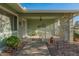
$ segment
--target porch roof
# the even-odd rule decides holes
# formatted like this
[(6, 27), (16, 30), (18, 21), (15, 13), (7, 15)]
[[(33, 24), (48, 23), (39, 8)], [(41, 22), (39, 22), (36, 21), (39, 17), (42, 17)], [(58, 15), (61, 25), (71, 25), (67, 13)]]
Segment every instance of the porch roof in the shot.
[(20, 5), (21, 4), (15, 3), (0, 3), (0, 6), (4, 7), (16, 13), (24, 13), (28, 10), (24, 10)]
[(28, 9), (26, 13), (79, 13), (79, 10), (31, 10), (29, 11)]
[(25, 14), (30, 13), (78, 13), (79, 11), (79, 10), (29, 10), (23, 9), (23, 7), (18, 3), (1, 3), (0, 5), (1, 5), (7, 8), (12, 10), (17, 13)]

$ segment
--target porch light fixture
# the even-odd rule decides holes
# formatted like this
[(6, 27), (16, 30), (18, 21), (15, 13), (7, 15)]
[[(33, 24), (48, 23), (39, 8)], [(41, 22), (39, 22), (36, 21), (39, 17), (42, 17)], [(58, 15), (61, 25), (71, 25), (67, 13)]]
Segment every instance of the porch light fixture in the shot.
[(40, 16), (40, 21), (42, 21), (41, 17)]

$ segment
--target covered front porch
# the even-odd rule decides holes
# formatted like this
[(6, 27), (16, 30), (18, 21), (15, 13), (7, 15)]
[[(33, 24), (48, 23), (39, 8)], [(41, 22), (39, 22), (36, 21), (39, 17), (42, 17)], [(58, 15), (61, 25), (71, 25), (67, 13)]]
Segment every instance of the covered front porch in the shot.
[(20, 18), (19, 23), (19, 29), (20, 37), (23, 38), (24, 38), (39, 39), (43, 41), (46, 41), (47, 43), (48, 39), (50, 39), (52, 36), (55, 40), (59, 40), (58, 39), (67, 41), (71, 43), (73, 43), (73, 17), (77, 16), (79, 14), (77, 14), (73, 12), (67, 12), (69, 11), (63, 12), (65, 11), (61, 12), (62, 11), (56, 12), (57, 11), (53, 12), (54, 11), (49, 12), (49, 11), (44, 12), (40, 11), (42, 12), (39, 11), (37, 12), (30, 12), (22, 14), (21, 12), (19, 15), (20, 16), (19, 20)]
[[(61, 55), (79, 55), (78, 50), (79, 46), (78, 48), (78, 43), (76, 46), (74, 39), (74, 29), (73, 18), (76, 16), (78, 16), (78, 13), (74, 12), (60, 12), (62, 11), (58, 12), (42, 12), (38, 11), (40, 12), (34, 12), (22, 14), (21, 12), (19, 15), (20, 16), (19, 20), (20, 18), (19, 23), (19, 29), (20, 37), (25, 41), (27, 41), (31, 43), (33, 42), (33, 44), (35, 44), (34, 46), (38, 46), (38, 47), (38, 48), (33, 47), (33, 49), (38, 50), (40, 51), (34, 52), (37, 54), (32, 54), (32, 51), (32, 50), (29, 51), (28, 49), (27, 52), (28, 50), (31, 54), (30, 55), (41, 55), (43, 54), (44, 56), (44, 53), (47, 55), (52, 55), (52, 56), (56, 55), (54, 56)], [(43, 52), (42, 54), (39, 52), (43, 50), (39, 50), (39, 43), (38, 42), (40, 42), (40, 44), (44, 43), (45, 45), (46, 47), (47, 45), (47, 50), (45, 51), (49, 50), (47, 51), (49, 52)], [(55, 41), (55, 43), (53, 43), (53, 44), (49, 46), (48, 44), (46, 45), (51, 37), (53, 37)], [(36, 45), (35, 43), (34, 42), (37, 41)], [(42, 48), (44, 47), (42, 44)], [(31, 46), (30, 50), (31, 48), (32, 48)]]
[[(31, 55), (35, 56), (36, 55), (47, 55), (45, 56), (50, 55), (69, 55), (67, 54), (71, 55), (73, 54), (74, 55), (79, 55), (78, 50), (79, 47), (78, 44), (76, 46), (74, 39), (74, 31), (73, 18), (78, 15), (79, 15), (79, 11), (69, 10), (51, 10), (45, 11), (47, 10), (42, 11), (44, 10), (38, 11), (32, 11), (24, 12), (22, 9), (21, 10), (17, 4), (0, 4), (0, 28), (1, 26), (0, 31), (0, 50), (1, 52), (4, 48), (2, 50), (2, 47), (5, 47), (2, 42), (3, 39), (7, 37), (14, 36), (15, 36), (19, 37), (22, 42), (22, 46), (23, 45), (21, 49), (14, 53), (16, 54), (13, 55)], [(48, 45), (48, 43), (51, 37), (53, 37), (54, 42), (50, 45)], [(15, 6), (12, 8), (10, 7)], [(69, 53), (66, 54), (66, 52), (67, 52)], [(52, 54), (55, 53), (57, 54)], [(72, 52), (69, 52), (70, 51)]]

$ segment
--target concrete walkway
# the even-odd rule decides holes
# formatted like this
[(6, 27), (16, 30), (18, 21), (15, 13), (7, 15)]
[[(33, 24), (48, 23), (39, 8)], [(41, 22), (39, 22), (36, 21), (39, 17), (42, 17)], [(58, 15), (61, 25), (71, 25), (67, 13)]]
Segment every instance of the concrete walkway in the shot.
[(21, 52), (20, 50), (17, 54), (16, 52), (16, 56), (49, 56), (50, 55), (47, 47), (45, 43), (39, 40), (34, 40), (36, 41), (33, 41), (29, 43), (25, 43), (25, 45), (21, 50)]

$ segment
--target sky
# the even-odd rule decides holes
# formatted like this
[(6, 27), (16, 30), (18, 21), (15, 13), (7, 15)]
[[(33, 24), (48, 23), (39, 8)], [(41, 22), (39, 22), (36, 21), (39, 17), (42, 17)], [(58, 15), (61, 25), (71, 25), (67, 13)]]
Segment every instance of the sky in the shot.
[[(26, 9), (29, 10), (79, 10), (79, 3), (21, 3), (21, 6)], [(75, 21), (79, 21), (79, 17), (75, 17), (75, 19), (74, 17)]]
[(29, 10), (79, 10), (79, 3), (21, 3), (22, 6), (27, 8)]

